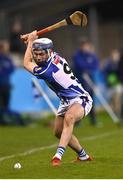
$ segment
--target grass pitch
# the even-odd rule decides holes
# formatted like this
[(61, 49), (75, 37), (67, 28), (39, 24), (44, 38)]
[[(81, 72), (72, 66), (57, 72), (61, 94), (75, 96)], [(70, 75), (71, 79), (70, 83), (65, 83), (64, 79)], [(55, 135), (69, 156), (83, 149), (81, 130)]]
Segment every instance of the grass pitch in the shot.
[[(95, 127), (91, 127), (89, 124), (88, 119), (84, 119), (82, 126), (75, 128), (74, 132), (87, 152), (95, 159), (91, 162), (71, 163), (76, 158), (76, 154), (68, 147), (66, 151), (63, 158), (62, 165), (59, 167), (51, 167), (50, 161), (56, 150), (56, 145), (58, 141), (53, 135), (51, 128), (45, 127), (40, 123), (37, 127), (33, 128), (29, 127), (0, 127), (0, 179), (7, 178), (55, 178), (59, 179), (62, 178), (99, 178), (123, 178), (123, 128), (118, 128), (111, 120), (106, 114), (98, 114), (99, 121), (103, 123), (103, 127), (99, 128)], [(21, 169), (14, 169), (14, 164), (18, 162), (21, 163), (22, 167)]]

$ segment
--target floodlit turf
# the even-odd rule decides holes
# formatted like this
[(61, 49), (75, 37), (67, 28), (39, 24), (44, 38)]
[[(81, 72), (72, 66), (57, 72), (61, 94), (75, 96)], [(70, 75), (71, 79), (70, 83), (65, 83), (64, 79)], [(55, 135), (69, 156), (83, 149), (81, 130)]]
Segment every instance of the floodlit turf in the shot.
[[(53, 136), (51, 128), (47, 128), (43, 126), (40, 122), (37, 127), (26, 127), (22, 128), (12, 127), (0, 127), (0, 178), (58, 178), (106, 178), (123, 178), (123, 128), (119, 128), (115, 125), (112, 122), (108, 116), (104, 114), (99, 114), (98, 118), (103, 124), (103, 128), (91, 127), (88, 122), (88, 119), (85, 119), (83, 125), (75, 129), (75, 134), (79, 139), (81, 143), (85, 148), (87, 152), (95, 158), (92, 162), (72, 163), (72, 160), (76, 159), (76, 154), (72, 150), (68, 148), (63, 158), (62, 165), (59, 167), (51, 167), (50, 161), (55, 152), (56, 147), (48, 147), (53, 144), (58, 143), (57, 139)], [(21, 163), (22, 167), (21, 169), (14, 169), (13, 167), (16, 162)], [(31, 154), (22, 154), (26, 152)], [(47, 149), (41, 148), (42, 147), (47, 147)], [(10, 155), (14, 155), (14, 156), (10, 158)], [(6, 160), (1, 158), (6, 157)]]

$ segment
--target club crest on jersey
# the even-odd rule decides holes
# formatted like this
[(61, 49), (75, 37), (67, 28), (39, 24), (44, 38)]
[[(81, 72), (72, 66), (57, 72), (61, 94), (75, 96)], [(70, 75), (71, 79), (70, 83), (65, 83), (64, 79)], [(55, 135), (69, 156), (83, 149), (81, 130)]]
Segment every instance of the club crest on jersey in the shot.
[(40, 71), (42, 68), (43, 67), (35, 67), (35, 71)]
[(34, 74), (36, 75), (41, 72), (42, 68), (43, 67), (35, 67), (34, 70)]

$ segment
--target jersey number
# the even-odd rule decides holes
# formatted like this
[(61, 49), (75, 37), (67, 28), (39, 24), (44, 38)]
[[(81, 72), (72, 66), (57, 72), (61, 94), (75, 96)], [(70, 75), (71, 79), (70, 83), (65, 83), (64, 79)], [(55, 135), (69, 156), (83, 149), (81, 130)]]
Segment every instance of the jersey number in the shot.
[(70, 78), (74, 80), (77, 78), (73, 75), (73, 74), (72, 70), (70, 68), (67, 63), (64, 63), (63, 69), (66, 74), (71, 74)]

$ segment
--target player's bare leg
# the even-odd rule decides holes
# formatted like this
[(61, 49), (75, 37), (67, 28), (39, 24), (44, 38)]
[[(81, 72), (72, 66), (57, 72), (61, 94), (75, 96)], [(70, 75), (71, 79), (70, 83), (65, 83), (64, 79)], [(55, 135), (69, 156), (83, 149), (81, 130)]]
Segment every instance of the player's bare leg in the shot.
[[(53, 164), (55, 165), (59, 165), (59, 163), (67, 145), (69, 145), (73, 150), (77, 152), (80, 160), (91, 160), (89, 156), (85, 153), (84, 148), (83, 150), (77, 138), (73, 135), (72, 135), (74, 124), (84, 116), (84, 110), (82, 106), (80, 104), (76, 103), (77, 104), (72, 105), (70, 109), (66, 112), (64, 119), (64, 121), (62, 117), (57, 118), (55, 124), (55, 135), (59, 138), (60, 138), (60, 142), (58, 147), (57, 152), (55, 155), (55, 160)], [(59, 121), (60, 119), (61, 121), (61, 122)], [(61, 139), (60, 136), (60, 134), (61, 135)], [(64, 122), (64, 124), (62, 123)]]
[(75, 122), (79, 121), (84, 115), (84, 108), (78, 103), (74, 103), (68, 110), (65, 114), (64, 121), (63, 129), (60, 141), (59, 146), (61, 146), (65, 148), (66, 148), (66, 147), (68, 144), (72, 136), (74, 126)]
[[(54, 129), (54, 133), (56, 137), (60, 139), (62, 133), (63, 127), (64, 117), (60, 116), (57, 116), (55, 122)], [(68, 147), (71, 147), (74, 151), (78, 153), (78, 151), (79, 153), (82, 148), (78, 140), (75, 136), (75, 135), (72, 134), (72, 136), (68, 145), (70, 146)]]

